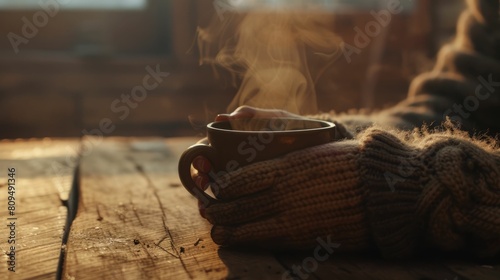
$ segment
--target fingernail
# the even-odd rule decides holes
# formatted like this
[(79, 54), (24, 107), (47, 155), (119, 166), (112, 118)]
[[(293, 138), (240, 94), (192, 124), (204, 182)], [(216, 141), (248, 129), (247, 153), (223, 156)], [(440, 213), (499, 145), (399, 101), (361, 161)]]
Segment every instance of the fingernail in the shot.
[(225, 121), (229, 120), (229, 115), (227, 114), (218, 114), (215, 119), (215, 121)]

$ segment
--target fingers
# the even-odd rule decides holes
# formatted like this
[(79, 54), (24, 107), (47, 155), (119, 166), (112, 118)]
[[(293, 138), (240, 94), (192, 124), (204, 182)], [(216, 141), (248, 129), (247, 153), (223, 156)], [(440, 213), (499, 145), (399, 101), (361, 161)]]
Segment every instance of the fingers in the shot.
[(269, 194), (271, 189), (279, 175), (269, 166), (278, 165), (273, 161), (261, 162), (244, 168), (244, 170), (224, 174), (219, 172), (222, 176), (217, 178), (214, 171), (208, 171), (206, 158), (195, 159), (193, 165), (198, 171), (193, 177), (194, 181), (199, 188), (204, 191), (209, 187), (211, 187), (212, 192), (221, 203), (216, 203), (208, 206), (203, 203), (199, 202), (199, 209), (201, 216), (205, 218), (213, 224), (226, 225), (230, 225), (243, 223), (270, 215), (276, 212), (279, 208), (274, 196)]
[(204, 157), (200, 156), (199, 156), (195, 158), (193, 162), (193, 167), (200, 172), (205, 173), (209, 173), (212, 168), (209, 160)]
[(216, 116), (215, 121), (228, 121), (240, 119), (265, 118), (278, 117), (299, 117), (299, 116), (288, 112), (283, 110), (271, 109), (265, 109), (257, 108), (245, 105), (239, 107), (233, 112), (229, 114), (220, 114)]
[(229, 115), (227, 114), (218, 114), (215, 119), (216, 122), (229, 121)]
[(260, 109), (254, 107), (246, 106), (243, 106), (239, 107), (233, 112), (229, 115), (231, 119), (246, 118), (252, 118), (258, 115), (258, 113)]
[(247, 106), (242, 106), (237, 108), (234, 112), (229, 115), (229, 119), (248, 118), (265, 118), (286, 117), (300, 117), (300, 116), (283, 110), (273, 109), (264, 109)]
[(194, 160), (192, 164), (196, 172), (192, 174), (192, 178), (196, 185), (203, 191), (207, 189), (209, 185), (209, 179), (208, 175), (212, 168), (210, 162), (205, 158), (201, 156), (197, 156)]
[(278, 159), (259, 162), (238, 169), (232, 172), (214, 171), (209, 160), (202, 156), (198, 156), (194, 160), (192, 164), (195, 171), (192, 175), (192, 179), (201, 190), (206, 190), (210, 185), (214, 194), (218, 199), (227, 200), (231, 200), (259, 192), (274, 186), (283, 175), (286, 172), (282, 166), (282, 162)]
[(198, 172), (194, 174), (193, 173), (192, 178), (198, 188), (204, 191), (207, 189), (208, 189), (210, 183), (209, 179), (207, 175), (199, 172)]
[(286, 111), (273, 109), (263, 109), (247, 106), (240, 106), (235, 111), (230, 114), (220, 114), (216, 117), (215, 121), (230, 121), (232, 129), (238, 130), (257, 131), (265, 129), (268, 129), (268, 125), (269, 121), (264, 121), (261, 119), (282, 118), (290, 118), (299, 119), (304, 117), (290, 113)]
[(214, 184), (212, 184), (212, 190), (214, 194), (218, 199), (227, 200), (232, 200), (241, 197), (259, 192), (269, 188), (277, 184), (286, 171), (279, 159), (275, 159), (256, 163), (241, 168), (233, 172), (228, 173), (220, 172), (216, 178), (213, 172), (210, 176)]
[[(262, 109), (246, 106), (241, 106), (228, 116), (232, 129), (253, 131), (270, 130), (281, 130), (302, 129), (306, 128), (307, 123), (302, 121), (305, 117), (290, 113), (286, 111), (273, 109)], [(279, 120), (284, 119), (288, 119), (281, 123), (275, 123), (277, 119)], [(273, 121), (269, 121), (269, 119), (273, 119)]]

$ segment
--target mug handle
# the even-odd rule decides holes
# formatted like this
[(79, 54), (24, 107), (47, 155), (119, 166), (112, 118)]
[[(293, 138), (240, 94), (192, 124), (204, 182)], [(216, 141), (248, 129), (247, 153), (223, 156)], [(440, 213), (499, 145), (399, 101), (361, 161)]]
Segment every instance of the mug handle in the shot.
[(189, 193), (195, 197), (200, 201), (206, 206), (207, 206), (213, 203), (217, 203), (218, 201), (206, 193), (198, 187), (192, 179), (191, 172), (191, 165), (195, 158), (199, 156), (203, 156), (207, 158), (211, 163), (215, 163), (216, 155), (214, 148), (210, 146), (202, 144), (196, 144), (191, 146), (181, 155), (178, 166), (178, 171), (180, 179), (183, 185)]

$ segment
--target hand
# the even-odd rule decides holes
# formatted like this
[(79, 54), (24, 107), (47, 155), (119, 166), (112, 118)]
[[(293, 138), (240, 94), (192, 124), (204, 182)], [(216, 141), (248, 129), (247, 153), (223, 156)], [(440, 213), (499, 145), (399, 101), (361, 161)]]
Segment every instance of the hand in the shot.
[[(290, 118), (305, 119), (305, 117), (282, 110), (272, 109), (263, 109), (246, 106), (241, 106), (232, 113), (230, 114), (219, 114), (214, 121), (230, 121), (236, 129), (244, 129), (251, 130), (251, 127), (237, 127), (242, 122), (236, 122), (236, 120), (244, 119), (249, 120), (263, 118)], [(193, 180), (201, 189), (206, 190), (208, 186), (209, 180), (208, 174), (211, 170), (210, 162), (205, 158), (200, 156), (195, 159), (193, 163), (193, 166), (197, 172), (193, 173)], [(334, 121), (336, 127), (338, 140), (343, 139), (353, 139), (353, 135), (341, 124)], [(197, 142), (200, 143), (207, 144), (209, 139), (205, 138)], [(246, 124), (252, 126), (251, 121)]]
[(362, 204), (362, 192), (359, 188), (356, 159), (359, 151), (357, 141), (343, 141), (314, 147), (291, 153), (281, 158), (253, 164), (223, 178), (217, 193), (217, 197), (221, 203), (211, 205), (201, 211), (213, 226), (212, 237), (217, 244), (224, 245), (249, 245), (261, 247), (282, 249), (293, 248), (307, 248), (315, 245), (318, 237), (341, 244), (343, 249), (353, 250), (366, 246), (368, 232), (364, 225), (364, 210)]
[(301, 119), (305, 119), (305, 117), (288, 112), (283, 110), (271, 109), (264, 109), (256, 108), (248, 106), (241, 106), (232, 113), (228, 115), (226, 114), (221, 114), (217, 116), (215, 121), (229, 121), (233, 129), (240, 130), (259, 130), (259, 123), (258, 119), (267, 118), (286, 118)]
[[(263, 109), (256, 108), (248, 106), (242, 106), (238, 108), (231, 114), (220, 114), (216, 117), (215, 121), (234, 121), (232, 124), (236, 126), (239, 124), (236, 120), (243, 119), (247, 119), (249, 120), (261, 118), (278, 118), (282, 117), (295, 118), (305, 118), (291, 113), (283, 110)], [(209, 180), (208, 173), (210, 172), (211, 168), (210, 162), (205, 158), (200, 156), (195, 159), (193, 163), (193, 166), (197, 172), (193, 174), (193, 179), (200, 188), (204, 190), (208, 187)], [(208, 140), (205, 138), (197, 142), (207, 144)], [(251, 129), (248, 126), (247, 129)]]
[[(361, 189), (358, 183), (357, 157), (360, 149), (356, 140), (347, 140), (309, 148), (291, 153), (279, 158), (250, 165), (217, 180), (218, 184), (210, 183), (219, 202), (200, 208), (200, 214), (213, 224), (212, 237), (217, 244), (228, 246), (235, 245), (246, 245), (276, 249), (292, 249), (310, 248), (317, 245), (319, 238), (329, 244), (341, 245), (340, 250), (358, 250), (366, 248), (369, 239), (365, 219)], [(206, 165), (196, 166), (201, 173), (210, 170)], [(209, 183), (199, 185), (206, 188)]]

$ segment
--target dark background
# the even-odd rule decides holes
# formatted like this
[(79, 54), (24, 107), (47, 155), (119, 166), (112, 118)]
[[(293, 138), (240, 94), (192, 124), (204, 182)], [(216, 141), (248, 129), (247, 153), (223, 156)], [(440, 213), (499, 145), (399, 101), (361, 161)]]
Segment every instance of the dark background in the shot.
[[(19, 46), (19, 54), (15, 53), (7, 36), (11, 32), (22, 36), (23, 16), (32, 21), (33, 15), (42, 9), (0, 9), (0, 138), (61, 137), (81, 137), (83, 130), (99, 129), (101, 120), (108, 118), (116, 127), (112, 133), (103, 133), (109, 136), (184, 136), (199, 135), (202, 127), (218, 113), (223, 112), (237, 90), (224, 75), (219, 79), (215, 79), (211, 66), (200, 66), (195, 42), (197, 26), (206, 26), (215, 15), (214, 0), (148, 0), (146, 8), (135, 10), (85, 10), (79, 9), (61, 10), (25, 44)], [(457, 15), (463, 5), (462, 1), (440, 0), (419, 0), (412, 11), (394, 16), (388, 28), (380, 59), (374, 62), (372, 58), (373, 42), (359, 55), (354, 55), (351, 64), (342, 59), (334, 63), (316, 85), (320, 110), (342, 112), (354, 108), (381, 108), (389, 106), (404, 98), (410, 81), (419, 72), (429, 69), (440, 45), (453, 35)], [(119, 113), (111, 111), (111, 104), (123, 94), (129, 94), (134, 87), (141, 84), (148, 65), (154, 68), (159, 64), (160, 70), (171, 73), (158, 87), (148, 93), (147, 98), (130, 111), (130, 115), (122, 120)], [(372, 18), (368, 10), (359, 9), (334, 14), (334, 24), (330, 27), (347, 42), (352, 42), (355, 26), (364, 27)], [(372, 80), (371, 86), (367, 87), (367, 80)], [(310, 67), (316, 67), (311, 60)]]

